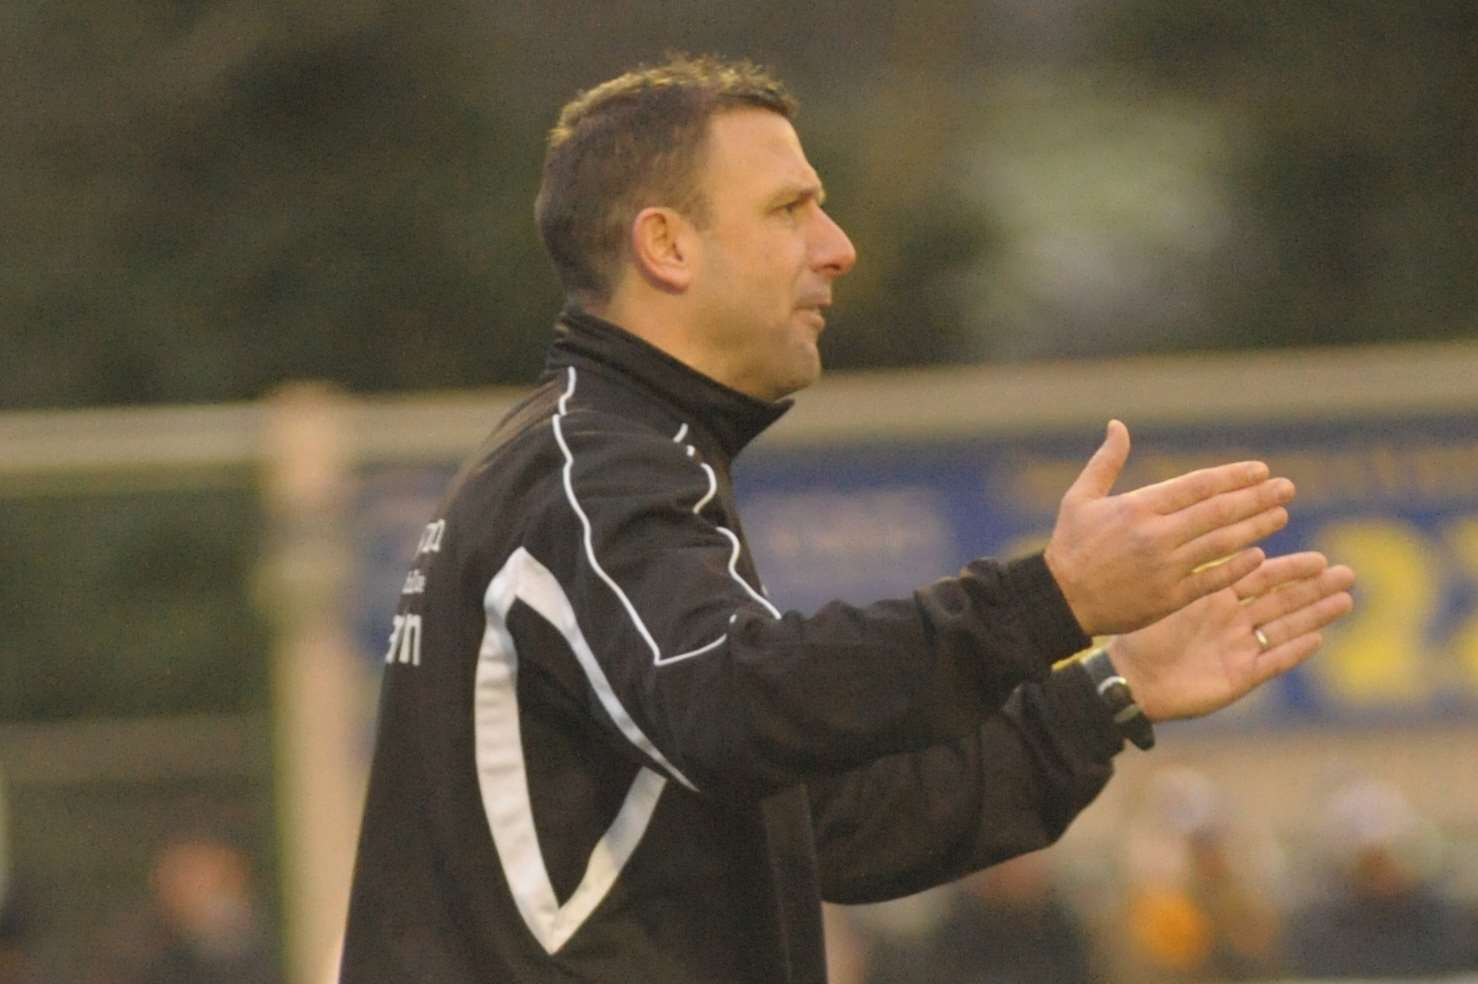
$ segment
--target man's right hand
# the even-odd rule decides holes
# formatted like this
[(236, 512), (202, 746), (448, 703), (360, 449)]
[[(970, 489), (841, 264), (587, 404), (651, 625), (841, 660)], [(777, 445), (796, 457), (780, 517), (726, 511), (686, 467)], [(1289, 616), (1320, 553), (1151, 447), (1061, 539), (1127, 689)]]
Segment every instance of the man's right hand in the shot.
[(1109, 494), (1127, 459), (1131, 445), (1126, 425), (1117, 420), (1109, 422), (1104, 442), (1063, 497), (1044, 558), (1085, 634), (1092, 635), (1129, 632), (1147, 625), (1204, 596), (1233, 584), (1256, 569), (1265, 558), (1261, 550), (1251, 545), (1286, 525), (1285, 505), (1294, 497), (1294, 486), (1287, 478), (1269, 478), (1269, 468), (1262, 462), (1241, 462), (1204, 469), (1118, 495)]

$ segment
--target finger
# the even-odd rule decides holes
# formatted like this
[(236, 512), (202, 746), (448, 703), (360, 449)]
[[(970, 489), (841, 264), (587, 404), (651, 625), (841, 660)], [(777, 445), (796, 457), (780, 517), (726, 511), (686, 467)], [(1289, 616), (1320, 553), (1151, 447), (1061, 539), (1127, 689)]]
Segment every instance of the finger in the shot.
[[(1259, 683), (1287, 671), (1310, 657), (1324, 642), (1324, 634), (1316, 629), (1306, 632), (1301, 632), (1258, 656), (1253, 664), (1253, 675), (1259, 678)], [(1327, 601), (1334, 601), (1339, 597), (1349, 598), (1349, 595), (1336, 595), (1336, 598), (1327, 598)]]
[(1247, 577), (1261, 565), (1265, 558), (1260, 548), (1251, 548), (1239, 552), (1219, 563), (1203, 566), (1192, 573), (1184, 583), (1185, 596), (1181, 604), (1188, 604), (1196, 599), (1223, 589)]
[(1347, 592), (1339, 592), (1320, 599), (1316, 602), (1262, 626), (1260, 630), (1269, 641), (1269, 652), (1301, 636), (1316, 633), (1351, 610), (1353, 606), (1353, 597)]
[[(1291, 614), (1319, 602), (1323, 598), (1347, 591), (1354, 583), (1354, 572), (1343, 564), (1327, 569), (1315, 577), (1288, 583), (1258, 598), (1246, 606), (1246, 614), (1252, 625), (1262, 627), (1265, 633), (1269, 631), (1269, 626)], [(1275, 642), (1294, 633), (1281, 633), (1276, 640), (1270, 634), (1269, 639)]]
[(1293, 499), (1296, 491), (1292, 482), (1282, 477), (1269, 479), (1249, 487), (1217, 495), (1181, 510), (1173, 515), (1174, 528), (1180, 540), (1187, 542), (1211, 532), (1231, 525), (1288, 503)]
[(1324, 554), (1314, 551), (1305, 551), (1269, 559), (1251, 574), (1231, 586), (1240, 600), (1248, 601), (1268, 592), (1285, 583), (1314, 577), (1326, 569), (1328, 562)]
[(1143, 497), (1151, 508), (1163, 514), (1173, 513), (1220, 494), (1254, 485), (1267, 479), (1269, 474), (1268, 465), (1259, 461), (1244, 461), (1195, 471), (1136, 490), (1133, 494)]
[(1295, 667), (1317, 651), (1323, 642), (1322, 634), (1312, 632), (1295, 637), (1284, 643), (1275, 646), (1259, 656), (1254, 665), (1254, 686), (1259, 685)]
[(1176, 553), (1176, 559), (1191, 566), (1196, 567), (1250, 545), (1281, 529), (1288, 522), (1288, 512), (1280, 506), (1265, 511), (1235, 524), (1205, 534), (1183, 545)]
[(1130, 451), (1130, 442), (1128, 430), (1120, 420), (1109, 420), (1106, 430), (1105, 440), (1089, 460), (1080, 474), (1068, 491), (1065, 497), (1090, 498), (1101, 498), (1108, 494), (1122, 470)]

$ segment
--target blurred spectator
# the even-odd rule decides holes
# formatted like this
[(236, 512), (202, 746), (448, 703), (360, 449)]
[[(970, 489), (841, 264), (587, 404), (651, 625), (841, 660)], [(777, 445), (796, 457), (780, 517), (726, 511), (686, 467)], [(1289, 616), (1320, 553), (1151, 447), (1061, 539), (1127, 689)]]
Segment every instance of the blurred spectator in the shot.
[(23, 907), (15, 891), (0, 892), (0, 984), (41, 984), (44, 978), (29, 948), (28, 923)]
[(42, 979), (30, 950), (27, 931), (29, 927), (21, 894), (16, 885), (13, 868), (7, 788), (4, 770), (0, 768), (0, 984), (35, 984)]
[(964, 879), (951, 889), (935, 894), (942, 907), (930, 914), (928, 921), (905, 932), (872, 933), (865, 950), (862, 977), (833, 975), (832, 984), (861, 980), (867, 984), (1083, 984), (1103, 978), (1093, 972), (1088, 937), (1077, 916), (1057, 892), (1048, 860), (1040, 851), (1015, 858)]
[(1207, 778), (1187, 768), (1163, 771), (1150, 786), (1146, 815), (1133, 824), (1122, 938), (1127, 979), (1149, 982), (1228, 981), (1265, 978), (1277, 971), (1278, 913), (1270, 901), (1268, 857), (1248, 831), (1236, 831), (1221, 796)]
[(915, 984), (922, 981), (933, 981), (926, 964), (928, 941), (947, 913), (953, 886), (945, 886), (887, 902), (856, 906), (826, 906), (827, 955), (830, 984)]
[(1328, 800), (1320, 841), (1326, 852), (1327, 891), (1296, 914), (1290, 925), (1289, 953), (1293, 971), (1316, 977), (1397, 977), (1438, 974), (1478, 969), (1478, 928), (1467, 911), (1443, 893), (1435, 878), (1440, 847), (1433, 828), (1415, 812), (1401, 792), (1389, 783), (1361, 779), (1342, 787)]
[(1079, 919), (1056, 889), (1049, 861), (1040, 851), (1017, 857), (964, 879), (952, 906), (930, 939), (920, 980), (952, 984), (1087, 984), (1102, 977), (1092, 972), (1090, 945)]
[(237, 848), (213, 839), (192, 837), (167, 844), (157, 857), (150, 878), (154, 905), (139, 919), (123, 921), (104, 937), (104, 951), (91, 969), (90, 981), (99, 984), (276, 984), (280, 980), (252, 888), (248, 859)]

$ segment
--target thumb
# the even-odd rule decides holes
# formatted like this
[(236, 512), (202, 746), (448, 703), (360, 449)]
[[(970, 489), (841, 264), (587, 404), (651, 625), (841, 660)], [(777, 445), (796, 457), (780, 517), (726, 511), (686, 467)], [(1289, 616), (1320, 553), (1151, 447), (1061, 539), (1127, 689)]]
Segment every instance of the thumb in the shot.
[(1122, 470), (1130, 451), (1130, 440), (1127, 428), (1120, 420), (1112, 419), (1107, 426), (1104, 442), (1091, 457), (1078, 477), (1067, 492), (1067, 497), (1096, 498), (1107, 496)]

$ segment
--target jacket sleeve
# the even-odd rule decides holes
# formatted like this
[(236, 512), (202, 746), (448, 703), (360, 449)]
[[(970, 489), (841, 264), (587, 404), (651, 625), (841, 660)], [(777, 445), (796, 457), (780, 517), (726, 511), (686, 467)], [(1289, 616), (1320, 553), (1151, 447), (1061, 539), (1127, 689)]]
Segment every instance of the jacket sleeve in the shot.
[(890, 756), (845, 774), (820, 777), (808, 784), (823, 898), (840, 903), (876, 902), (922, 891), (998, 862), (1051, 844), (1097, 795), (1112, 775), (1111, 759), (1123, 746), (1086, 673), (1074, 663), (1056, 669), (1047, 681), (1022, 684), (999, 713), (988, 718), (971, 736), (912, 753)]
[(548, 505), (545, 536), (556, 535), (548, 553), (599, 672), (587, 673), (614, 731), (635, 744), (651, 763), (699, 792), (753, 794), (969, 734), (1023, 681), (1042, 679), (1053, 662), (1087, 643), (1040, 555), (1003, 565), (982, 559), (905, 597), (860, 607), (834, 602), (810, 617), (779, 613), (763, 595), (735, 525), (724, 509), (713, 469), (686, 453), (682, 445), (602, 415), (574, 413), (555, 422), (565, 459), (563, 501)]

